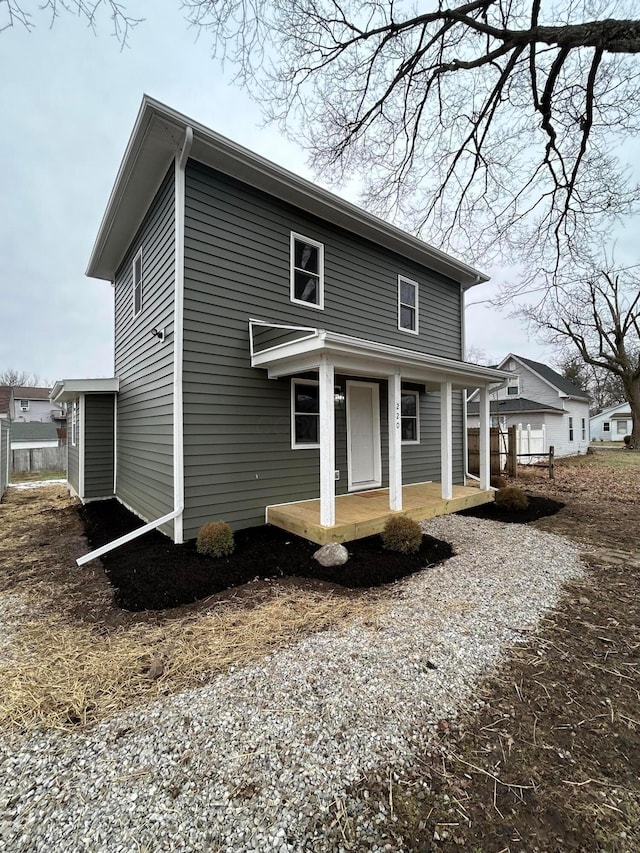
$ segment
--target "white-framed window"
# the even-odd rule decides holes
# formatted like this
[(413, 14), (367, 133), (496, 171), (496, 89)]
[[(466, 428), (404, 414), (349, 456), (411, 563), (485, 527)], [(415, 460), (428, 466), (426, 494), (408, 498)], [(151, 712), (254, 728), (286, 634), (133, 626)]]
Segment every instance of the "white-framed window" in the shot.
[(324, 310), (324, 244), (291, 231), (290, 244), (290, 298), (292, 302), (321, 310)]
[(617, 434), (619, 435), (623, 435), (627, 434), (627, 421), (625, 420), (618, 420), (617, 423)]
[(606, 432), (610, 432), (610, 423), (609, 421), (605, 421), (604, 423), (603, 421), (603, 431)]
[(315, 380), (291, 379), (291, 398), (292, 449), (313, 448), (319, 447), (319, 431), (320, 427), (319, 404), (319, 382)]
[(77, 444), (78, 413), (78, 402), (75, 398), (72, 403), (71, 424), (71, 444), (74, 448)]
[(401, 395), (401, 436), (403, 444), (419, 444), (420, 440), (419, 413), (419, 393), (415, 391), (402, 390)]
[(29, 400), (19, 400), (21, 412), (22, 411), (28, 411), (29, 409)]
[(140, 249), (134, 258), (132, 265), (132, 293), (133, 315), (135, 318), (141, 312), (143, 303), (143, 268), (142, 249)]
[(507, 391), (507, 396), (519, 396), (519, 376), (508, 380)]
[(402, 276), (398, 276), (398, 329), (410, 332), (414, 334), (419, 334), (419, 288), (416, 282)]
[(569, 430), (569, 442), (573, 442), (574, 440), (573, 418), (573, 417), (569, 416), (568, 422)]
[(582, 417), (581, 422), (581, 438), (583, 441), (586, 440), (586, 419)]

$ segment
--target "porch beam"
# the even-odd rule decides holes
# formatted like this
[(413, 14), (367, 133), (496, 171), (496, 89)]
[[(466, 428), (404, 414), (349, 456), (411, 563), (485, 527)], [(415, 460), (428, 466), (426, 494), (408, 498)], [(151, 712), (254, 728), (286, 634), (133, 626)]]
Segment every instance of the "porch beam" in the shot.
[(441, 495), (443, 500), (448, 500), (452, 498), (453, 494), (452, 442), (452, 382), (448, 380), (440, 383), (441, 434)]
[(389, 448), (389, 508), (393, 511), (402, 510), (402, 493), (401, 408), (401, 377), (398, 370), (393, 374), (388, 376), (388, 422), (389, 438), (388, 442)]
[(319, 366), (319, 433), (320, 455), (320, 525), (325, 526), (335, 526), (335, 415), (334, 392), (334, 365), (324, 356)]
[(481, 387), (479, 390), (479, 406), (480, 424), (479, 447), (479, 468), (480, 488), (487, 490), (490, 486), (490, 399), (487, 387)]

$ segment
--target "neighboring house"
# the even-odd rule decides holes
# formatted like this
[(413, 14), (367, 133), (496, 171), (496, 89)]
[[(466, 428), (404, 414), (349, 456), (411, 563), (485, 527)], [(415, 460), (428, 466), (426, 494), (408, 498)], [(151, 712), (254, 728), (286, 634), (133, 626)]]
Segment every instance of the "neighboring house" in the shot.
[(2, 498), (9, 482), (11, 453), (10, 446), (10, 429), (11, 425), (8, 417), (0, 417), (0, 501)]
[(11, 450), (34, 449), (50, 447), (58, 447), (60, 443), (57, 426), (53, 422), (45, 423), (36, 421), (32, 422), (26, 422), (14, 421), (11, 426)]
[[(489, 501), (488, 463), (482, 469), (484, 490), (464, 489), (463, 389), (480, 387), (482, 398), (507, 375), (500, 371), (463, 362), (462, 319), (465, 290), (488, 279), (474, 269), (145, 96), (91, 255), (87, 275), (113, 282), (115, 303), (115, 374), (112, 379), (62, 379), (52, 390), (52, 401), (68, 403), (69, 485), (84, 500), (116, 496), (124, 505), (178, 542), (195, 537), (203, 522), (223, 518), (236, 529), (272, 521), (316, 540), (348, 538), (341, 521), (346, 494), (389, 488), (384, 516), (368, 515), (369, 529), (350, 527), (351, 538), (380, 530), (388, 513), (402, 510), (422, 518), (437, 511), (409, 504), (408, 484), (437, 483), (438, 513), (460, 508), (458, 498), (477, 503)], [(315, 523), (286, 521), (304, 510), (316, 512)], [(358, 498), (363, 512), (376, 503)], [(482, 429), (488, 451), (488, 417)]]
[(591, 441), (623, 441), (625, 435), (632, 434), (632, 413), (628, 402), (624, 402), (608, 408), (590, 418)]
[[(555, 456), (567, 456), (586, 452), (589, 444), (589, 396), (547, 365), (510, 353), (497, 367), (509, 373), (508, 383), (491, 395), (490, 408), (492, 425), (505, 428), (521, 424), (524, 430), (529, 425), (533, 431), (540, 431), (544, 425), (545, 444), (544, 453), (548, 452), (549, 446), (553, 446)], [(477, 427), (479, 423), (477, 395), (472, 395), (467, 405), (468, 427)]]
[(56, 423), (60, 426), (64, 425), (66, 418), (65, 405), (53, 406), (50, 400), (51, 388), (29, 387), (12, 387), (11, 392), (11, 417), (12, 421), (51, 423)]
[(11, 420), (11, 409), (12, 399), (10, 386), (0, 386), (0, 419), (4, 419)]

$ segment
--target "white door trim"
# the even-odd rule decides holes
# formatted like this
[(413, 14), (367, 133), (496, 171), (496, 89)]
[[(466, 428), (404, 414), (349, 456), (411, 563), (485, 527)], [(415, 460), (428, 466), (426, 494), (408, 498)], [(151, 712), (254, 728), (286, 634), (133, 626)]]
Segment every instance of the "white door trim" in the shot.
[[(381, 438), (380, 425), (380, 404), (379, 399), (380, 387), (378, 383), (353, 380), (346, 380), (346, 411), (347, 433), (347, 455), (348, 491), (360, 491), (381, 486), (382, 482)], [(373, 407), (372, 418), (374, 449), (374, 463), (373, 480), (354, 486), (352, 480), (351, 439), (351, 398), (350, 391), (352, 387), (359, 387), (372, 388), (372, 403)]]

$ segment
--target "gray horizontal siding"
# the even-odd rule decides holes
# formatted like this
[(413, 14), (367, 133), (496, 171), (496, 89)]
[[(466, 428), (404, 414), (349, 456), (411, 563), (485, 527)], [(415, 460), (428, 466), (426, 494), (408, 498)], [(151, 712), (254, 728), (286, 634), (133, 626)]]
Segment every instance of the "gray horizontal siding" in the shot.
[(113, 495), (114, 461), (114, 394), (87, 394), (85, 398), (85, 443), (84, 498), (93, 498)]
[[(124, 259), (115, 280), (115, 375), (120, 379), (120, 390), (117, 396), (117, 461), (116, 496), (146, 520), (153, 520), (171, 511), (173, 507), (173, 334), (175, 259), (174, 196), (174, 173), (171, 167)], [(132, 261), (141, 247), (143, 263), (143, 305), (141, 313), (134, 319), (132, 301)], [(161, 342), (150, 333), (156, 327), (165, 329), (165, 341)], [(172, 534), (172, 524), (162, 529)]]
[[(250, 367), (248, 321), (250, 317), (274, 323), (317, 327), (444, 357), (461, 358), (459, 286), (408, 260), (190, 161), (186, 181), (184, 409), (185, 429), (185, 537), (195, 536), (200, 525), (211, 518), (223, 518), (237, 528), (263, 522), (265, 505), (319, 496), (319, 450), (291, 450), (290, 379), (268, 380), (265, 372)], [(325, 310), (290, 303), (290, 235), (291, 230), (325, 244)], [(403, 446), (403, 476), (406, 483), (440, 478), (440, 420), (438, 395), (421, 395), (422, 444)], [(399, 273), (420, 284), (420, 336), (397, 330), (397, 282)], [(341, 473), (336, 492), (347, 492), (346, 414), (342, 409), (336, 412), (336, 467)], [(386, 382), (381, 382), (380, 402), (384, 484), (388, 483)], [(456, 406), (457, 429), (461, 436), (461, 408)], [(461, 475), (461, 461), (456, 461), (456, 475)], [(462, 459), (461, 442), (456, 459)]]

